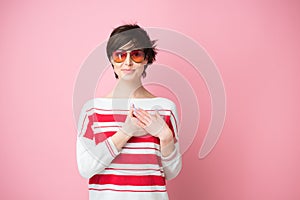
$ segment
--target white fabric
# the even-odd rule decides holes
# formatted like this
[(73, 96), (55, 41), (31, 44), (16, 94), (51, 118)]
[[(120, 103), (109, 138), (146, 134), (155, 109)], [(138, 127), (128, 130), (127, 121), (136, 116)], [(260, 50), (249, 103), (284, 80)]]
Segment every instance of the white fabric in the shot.
[[(164, 98), (132, 99), (119, 99), (97, 98), (89, 101), (84, 105), (78, 123), (77, 146), (77, 161), (79, 173), (85, 178), (91, 178), (95, 175), (137, 175), (164, 177), (167, 181), (176, 177), (181, 169), (181, 157), (179, 149), (178, 124), (178, 119), (176, 106), (171, 100)], [(117, 149), (109, 137), (103, 141), (96, 145), (95, 138), (91, 139), (83, 137), (88, 125), (88, 117), (94, 113), (103, 114), (126, 114), (130, 108), (131, 103), (134, 103), (136, 107), (152, 112), (158, 108), (161, 115), (169, 115), (175, 134), (176, 141), (175, 145), (175, 149), (168, 157), (163, 157), (160, 152), (160, 145), (152, 142), (127, 143), (119, 153)], [(90, 200), (118, 200), (122, 199), (127, 200), (138, 200), (142, 199), (153, 200), (167, 200), (168, 198), (165, 185), (141, 186), (136, 186), (112, 184), (89, 184), (89, 188)], [(114, 159), (123, 154), (130, 155), (151, 155), (160, 157), (162, 166), (155, 164), (132, 164), (112, 163)], [(118, 126), (122, 125), (122, 122), (93, 122), (92, 127), (94, 134), (103, 134), (107, 132), (117, 131)]]

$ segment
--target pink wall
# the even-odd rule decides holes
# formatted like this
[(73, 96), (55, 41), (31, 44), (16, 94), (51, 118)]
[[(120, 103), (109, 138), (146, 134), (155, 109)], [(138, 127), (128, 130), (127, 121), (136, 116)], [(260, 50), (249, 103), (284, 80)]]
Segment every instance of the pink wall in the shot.
[[(187, 1), (180, 3), (154, 0), (144, 4), (129, 0), (120, 2), (110, 1), (92, 1), (84, 3), (83, 1), (50, 1), (42, 3), (38, 1), (8, 1), (0, 3), (0, 36), (1, 94), (0, 113), (2, 129), (0, 151), (2, 161), (0, 167), (1, 186), (0, 199), (41, 199), (45, 200), (60, 199), (88, 199), (87, 181), (78, 175), (75, 153), (76, 126), (73, 116), (72, 100), (74, 85), (82, 63), (95, 48), (106, 39), (113, 28), (124, 23), (136, 22), (145, 27), (159, 27), (176, 30), (192, 38), (204, 47), (218, 67), (224, 83), (227, 99), (227, 109), (225, 125), (220, 139), (211, 153), (203, 159), (198, 159), (198, 153), (210, 121), (210, 96), (203, 81), (190, 79), (193, 75), (192, 71), (185, 74), (200, 98), (201, 119), (198, 132), (193, 143), (183, 156), (184, 165), (181, 174), (167, 185), (172, 200), (193, 199), (218, 200), (224, 199), (263, 200), (300, 199), (299, 186), (300, 182), (299, 129), (300, 99), (299, 36), (300, 3), (296, 1), (219, 1)], [(161, 55), (160, 62), (179, 68), (182, 61), (169, 60)], [(154, 93), (160, 90), (153, 87)], [(98, 94), (104, 91), (98, 88)]]

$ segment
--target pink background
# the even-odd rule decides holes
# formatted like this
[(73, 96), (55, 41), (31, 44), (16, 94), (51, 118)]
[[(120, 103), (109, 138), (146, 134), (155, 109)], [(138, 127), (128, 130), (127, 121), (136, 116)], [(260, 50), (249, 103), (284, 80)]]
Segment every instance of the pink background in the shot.
[[(227, 111), (226, 120), (221, 137), (214, 149), (206, 158), (199, 160), (198, 153), (207, 129), (210, 116), (209, 94), (204, 84), (194, 85), (200, 97), (201, 119), (200, 129), (192, 145), (183, 156), (183, 168), (180, 175), (168, 184), (171, 200), (194, 199), (216, 200), (223, 199), (263, 200), (300, 199), (300, 158), (299, 154), (300, 98), (299, 90), (300, 86), (300, 49), (299, 28), (300, 6), (299, 1), (249, 1), (232, 0), (228, 1), (185, 1), (181, 3), (154, 0), (145, 3), (134, 1), (62, 1), (53, 1), (43, 2), (37, 1), (0, 1), (0, 11), (1, 43), (0, 47), (1, 83), (1, 140), (0, 153), (2, 161), (0, 167), (0, 199), (41, 199), (45, 200), (60, 199), (88, 199), (87, 181), (80, 176), (77, 170), (75, 153), (76, 125), (73, 117), (72, 98), (75, 81), (83, 61), (94, 48), (106, 39), (114, 27), (127, 23), (137, 22), (144, 27), (160, 27), (176, 30), (194, 39), (205, 48), (218, 67), (223, 79), (227, 95)], [(192, 73), (186, 75), (194, 77)]]

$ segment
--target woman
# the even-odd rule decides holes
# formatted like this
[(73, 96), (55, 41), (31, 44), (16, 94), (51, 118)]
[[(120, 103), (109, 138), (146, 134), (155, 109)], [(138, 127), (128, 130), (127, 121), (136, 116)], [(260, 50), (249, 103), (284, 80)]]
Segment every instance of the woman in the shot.
[(168, 199), (165, 180), (169, 180), (177, 176), (181, 169), (181, 158), (179, 149), (176, 105), (169, 99), (157, 97), (143, 87), (141, 79), (146, 76), (146, 68), (155, 61), (156, 51), (154, 43), (149, 37), (145, 30), (136, 25), (129, 24), (118, 27), (111, 33), (107, 46), (107, 55), (112, 65), (115, 75), (118, 80), (116, 85), (111, 92), (104, 97), (90, 100), (83, 106), (78, 125), (77, 150), (77, 161), (80, 174), (85, 178), (89, 178), (89, 195), (91, 200), (118, 200), (122, 199), (138, 200), (143, 199), (147, 200)]

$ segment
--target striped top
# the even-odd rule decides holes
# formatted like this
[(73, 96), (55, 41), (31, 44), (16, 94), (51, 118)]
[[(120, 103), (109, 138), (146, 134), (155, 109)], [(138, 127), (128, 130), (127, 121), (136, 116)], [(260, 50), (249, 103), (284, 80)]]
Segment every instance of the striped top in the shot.
[[(96, 98), (88, 101), (83, 107), (78, 122), (77, 149), (77, 163), (80, 174), (85, 178), (89, 179), (89, 194), (90, 200), (113, 200), (128, 199), (133, 200), (148, 199), (146, 200), (168, 199), (166, 187), (166, 180), (169, 180), (177, 176), (181, 169), (181, 158), (179, 150), (178, 137), (178, 119), (176, 105), (170, 100), (165, 98), (158, 97), (154, 98), (140, 98), (126, 99)], [(161, 156), (159, 138), (150, 135), (150, 134), (140, 137), (134, 137), (130, 138), (125, 146), (119, 152), (111, 140), (111, 136), (116, 133), (123, 124), (130, 108), (132, 102), (135, 106), (141, 108), (153, 114), (156, 109), (157, 109), (173, 133), (176, 148), (171, 154), (166, 157)]]

